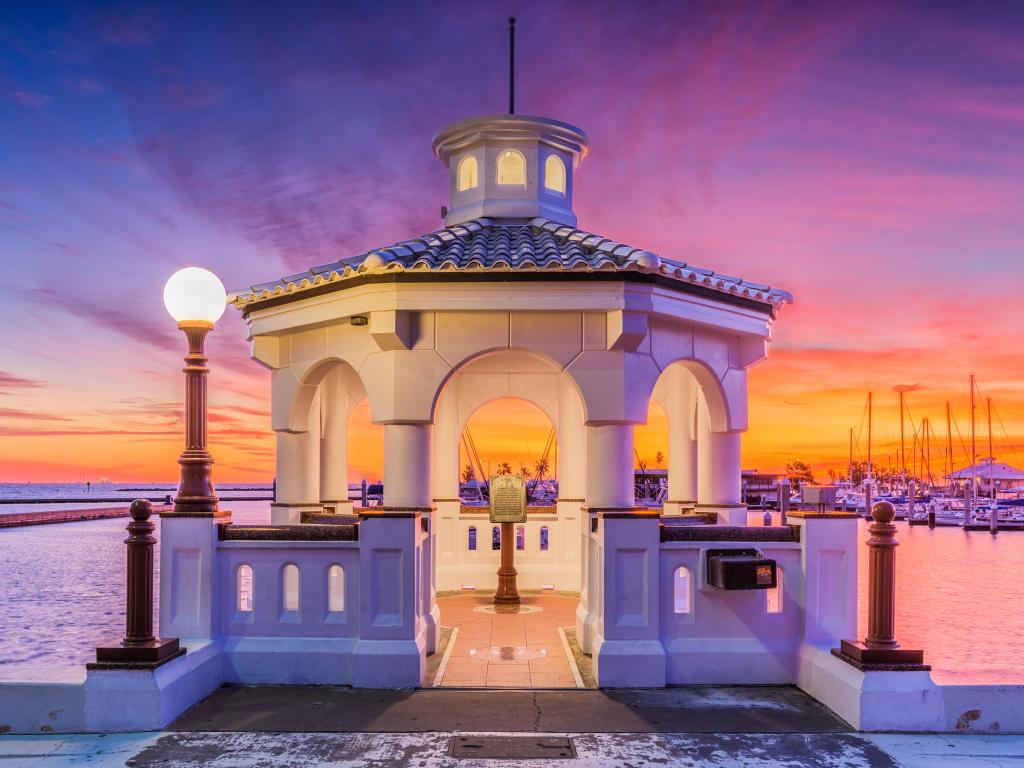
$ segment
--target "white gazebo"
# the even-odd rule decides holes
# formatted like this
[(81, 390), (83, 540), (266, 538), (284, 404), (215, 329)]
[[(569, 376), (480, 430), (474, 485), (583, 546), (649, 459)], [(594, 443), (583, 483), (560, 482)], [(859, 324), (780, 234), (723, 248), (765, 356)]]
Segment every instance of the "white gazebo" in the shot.
[(747, 370), (765, 358), (774, 320), (791, 294), (628, 245), (579, 228), (573, 207), (574, 173), (590, 149), (586, 133), (570, 124), (537, 116), (501, 115), (458, 121), (434, 137), (433, 150), (448, 171), (451, 193), (444, 228), (234, 293), (232, 300), (248, 322), (253, 357), (272, 371), (272, 424), (277, 436), (277, 491), (271, 522), (294, 525), (308, 512), (349, 513), (345, 424), (353, 407), (368, 397), (372, 420), (384, 429), (383, 515), (416, 513), (429, 520), (430, 602), (434, 591), (494, 577), (497, 556), (489, 547), (467, 551), (466, 534), (478, 521), (459, 502), (459, 442), (465, 423), (477, 408), (500, 397), (520, 397), (546, 412), (557, 432), (559, 493), (557, 504), (527, 525), (548, 527), (552, 540), (545, 552), (519, 557), (521, 584), (581, 591), (581, 611), (586, 612), (588, 576), (584, 552), (589, 512), (634, 509), (634, 425), (645, 422), (652, 397), (665, 407), (669, 428), (667, 516), (698, 512), (725, 524), (746, 525), (740, 490), (741, 435), (747, 429)]
[(355, 404), (368, 397), (373, 421), (385, 427), (384, 507), (436, 507), (442, 519), (458, 511), (458, 436), (474, 409), (496, 397), (519, 396), (541, 407), (556, 427), (559, 445), (560, 513), (574, 514), (579, 506), (633, 506), (633, 425), (644, 422), (651, 397), (663, 403), (670, 423), (668, 514), (694, 508), (716, 512), (722, 521), (744, 522), (740, 496), (740, 436), (747, 426), (747, 369), (763, 359), (779, 307), (792, 300), (789, 293), (668, 258), (578, 228), (572, 204), (575, 170), (590, 148), (586, 133), (572, 125), (544, 118), (504, 115), (459, 121), (434, 137), (433, 150), (449, 171), (451, 198), (443, 229), (238, 292), (232, 298), (249, 324), (253, 357), (272, 370), (272, 421), (278, 437), (276, 522), (295, 522), (304, 510), (347, 510), (346, 416)]

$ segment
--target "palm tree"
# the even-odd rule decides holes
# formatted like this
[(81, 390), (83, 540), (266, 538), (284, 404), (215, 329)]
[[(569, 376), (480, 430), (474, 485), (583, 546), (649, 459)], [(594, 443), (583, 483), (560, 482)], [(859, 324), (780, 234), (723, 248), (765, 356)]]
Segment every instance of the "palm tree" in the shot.
[(535, 469), (538, 480), (542, 478), (548, 471), (550, 463), (548, 458), (543, 458), (535, 461)]

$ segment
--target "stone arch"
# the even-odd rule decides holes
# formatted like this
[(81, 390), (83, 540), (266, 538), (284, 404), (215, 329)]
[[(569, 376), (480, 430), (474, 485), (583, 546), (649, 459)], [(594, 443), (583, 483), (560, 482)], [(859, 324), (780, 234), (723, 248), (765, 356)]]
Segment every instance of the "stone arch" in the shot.
[(528, 349), (506, 348), (478, 353), (467, 358), (451, 371), (438, 391), (433, 414), (433, 474), (435, 500), (454, 500), (457, 494), (458, 477), (461, 471), (459, 449), (464, 427), (473, 414), (488, 403), (507, 397), (520, 399), (536, 407), (545, 414), (556, 432), (556, 439), (561, 441), (560, 408), (562, 401), (568, 398), (574, 413), (582, 413), (582, 402), (575, 384), (558, 363), (543, 353)]
[[(486, 361), (522, 355), (543, 367), (525, 371), (508, 373), (534, 373), (561, 376), (570, 383), (585, 413), (586, 405), (583, 393), (573, 375), (555, 359), (547, 353), (526, 347), (511, 346), (513, 347), (494, 347), (480, 350), (468, 355), (452, 366), (437, 386), (434, 393), (430, 416), (430, 421), (436, 423), (436, 417), (439, 400), (451, 381), (460, 374), (478, 372), (475, 367)], [(543, 411), (545, 406), (538, 405)]]
[(307, 431), (311, 409), (320, 387), (328, 375), (335, 371), (339, 371), (345, 387), (349, 393), (349, 399), (353, 404), (367, 398), (367, 393), (357, 372), (348, 362), (340, 358), (333, 357), (320, 360), (312, 364), (296, 377), (297, 382), (287, 410), (287, 430), (296, 432)]
[[(746, 413), (745, 390), (742, 406), (732, 402), (731, 394), (710, 365), (704, 361), (693, 357), (675, 359), (664, 366), (651, 391), (651, 397), (655, 398), (673, 368), (685, 370), (696, 384), (707, 405), (712, 430), (718, 432), (746, 428)], [(742, 425), (737, 422), (742, 414)]]
[(276, 463), (277, 493), (272, 509), (272, 522), (297, 522), (303, 511), (349, 512), (352, 507), (349, 495), (348, 423), (354, 406), (367, 396), (357, 371), (345, 360), (331, 357), (318, 360), (301, 369), (291, 367), (275, 371), (272, 384), (274, 429), (277, 433), (277, 450)]
[[(466, 462), (460, 443), (463, 427), (490, 405), (492, 409), (488, 415), (502, 420), (492, 424), (500, 430), (523, 423), (526, 408), (537, 418), (530, 420), (529, 455), (520, 450), (522, 444), (509, 446), (508, 454), (493, 439), (498, 433), (480, 429), (477, 422), (469, 423), (482, 462), (474, 467), (476, 476), (498, 473), (499, 462), (508, 461), (515, 473), (521, 460), (532, 471), (545, 446), (542, 441), (553, 431), (556, 440), (548, 455), (549, 467), (543, 476), (546, 482), (556, 475), (556, 457), (561, 465), (564, 456), (560, 416), (565, 411), (574, 411), (582, 433), (581, 409), (559, 370), (549, 367), (543, 375), (550, 377), (550, 392), (559, 398), (555, 403), (542, 394), (518, 393), (506, 386), (495, 389), (483, 380), (462, 400), (457, 386), (461, 383), (457, 373), (441, 396), (433, 428), (433, 503), (436, 509), (434, 576), (438, 590), (456, 590), (467, 584), (492, 588), (500, 554), (492, 548), (487, 505), (460, 501), (460, 474)], [(555, 489), (542, 483), (538, 488), (531, 482), (528, 487), (535, 495), (526, 523), (518, 526), (515, 541), (525, 541), (525, 548), (516, 552), (520, 588), (537, 589), (549, 584), (570, 591), (579, 589), (581, 575), (579, 498), (568, 502), (561, 499), (562, 493), (540, 503), (536, 492)], [(505, 398), (527, 404), (513, 414), (502, 415)], [(586, 464), (581, 451), (573, 456), (581, 466)], [(465, 372), (493, 375), (471, 366)], [(491, 368), (499, 367), (500, 355), (491, 360)], [(470, 549), (469, 541), (475, 535), (476, 549)], [(502, 373), (496, 373), (490, 383), (499, 381)], [(557, 472), (560, 486), (563, 478), (561, 468)], [(545, 549), (540, 546), (542, 539), (549, 544)], [(561, 408), (566, 402), (573, 408)]]

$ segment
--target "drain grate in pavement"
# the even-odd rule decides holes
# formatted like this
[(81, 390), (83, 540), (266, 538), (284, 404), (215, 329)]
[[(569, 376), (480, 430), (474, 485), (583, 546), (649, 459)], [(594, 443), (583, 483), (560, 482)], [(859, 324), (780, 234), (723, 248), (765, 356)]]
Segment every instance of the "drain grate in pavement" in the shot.
[(500, 759), (571, 759), (577, 757), (573, 738), (565, 737), (460, 735), (451, 738), (450, 756), (457, 758)]

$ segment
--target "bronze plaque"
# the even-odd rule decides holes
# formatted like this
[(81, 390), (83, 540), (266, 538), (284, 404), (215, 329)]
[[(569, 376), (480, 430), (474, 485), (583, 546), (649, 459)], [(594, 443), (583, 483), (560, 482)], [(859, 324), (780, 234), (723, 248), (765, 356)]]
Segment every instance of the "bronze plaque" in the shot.
[(490, 523), (521, 523), (526, 522), (526, 484), (522, 478), (514, 475), (500, 475), (492, 478), (490, 482)]

